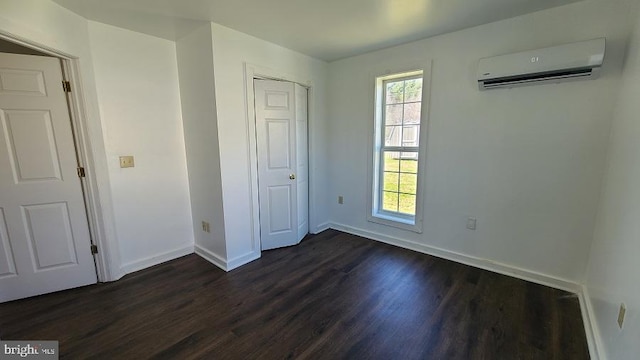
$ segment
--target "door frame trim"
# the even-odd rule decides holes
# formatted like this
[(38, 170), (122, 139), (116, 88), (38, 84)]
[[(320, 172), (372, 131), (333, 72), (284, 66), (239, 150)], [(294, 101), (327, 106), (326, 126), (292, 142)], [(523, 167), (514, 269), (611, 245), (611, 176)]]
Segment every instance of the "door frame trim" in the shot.
[(315, 233), (312, 229), (316, 229), (316, 217), (314, 196), (316, 192), (316, 184), (312, 181), (313, 177), (314, 161), (312, 154), (314, 154), (315, 143), (312, 139), (312, 129), (316, 122), (313, 115), (316, 104), (313, 97), (315, 88), (313, 80), (305, 80), (287, 73), (258, 65), (244, 62), (244, 71), (245, 79), (247, 136), (249, 140), (248, 144), (250, 184), (249, 194), (252, 207), (250, 215), (250, 222), (252, 230), (252, 253), (261, 254), (260, 218), (259, 213), (257, 145), (256, 130), (255, 101), (255, 94), (253, 86), (254, 79), (285, 81), (296, 83), (306, 88), (308, 93), (307, 97), (308, 105), (307, 111), (308, 123), (307, 133), (308, 149), (308, 168), (309, 190), (308, 196), (309, 218), (309, 232)]
[(107, 282), (119, 279), (122, 275), (118, 269), (113, 269), (111, 265), (119, 262), (119, 255), (117, 251), (117, 244), (110, 244), (106, 231), (107, 225), (104, 217), (99, 194), (98, 177), (92, 151), (92, 140), (88, 128), (87, 104), (82, 85), (79, 58), (65, 52), (13, 34), (0, 29), (0, 39), (61, 59), (63, 80), (70, 81), (72, 90), (67, 96), (67, 102), (72, 127), (72, 131), (76, 147), (76, 154), (78, 165), (85, 167), (85, 178), (80, 178), (86, 212), (88, 228), (90, 236), (90, 243), (98, 246), (99, 251), (94, 257), (97, 278), (98, 282)]

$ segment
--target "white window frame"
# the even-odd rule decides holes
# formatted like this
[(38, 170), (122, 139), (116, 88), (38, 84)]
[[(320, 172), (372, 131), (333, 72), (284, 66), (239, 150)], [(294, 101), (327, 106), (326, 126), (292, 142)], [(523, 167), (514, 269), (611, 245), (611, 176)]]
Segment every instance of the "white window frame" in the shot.
[[(395, 71), (388, 70), (373, 75), (375, 94), (372, 106), (374, 113), (374, 129), (370, 149), (371, 167), (369, 173), (369, 183), (371, 191), (368, 201), (367, 221), (411, 231), (421, 233), (423, 229), (423, 215), (426, 169), (426, 158), (428, 121), (430, 90), (431, 61), (416, 66), (400, 68)], [(382, 165), (383, 148), (388, 151), (394, 148), (384, 147), (384, 83), (389, 80), (399, 80), (418, 76), (422, 73), (423, 86), (422, 90), (419, 144), (417, 148), (418, 158), (418, 166), (415, 216), (382, 210), (381, 205), (383, 170)]]

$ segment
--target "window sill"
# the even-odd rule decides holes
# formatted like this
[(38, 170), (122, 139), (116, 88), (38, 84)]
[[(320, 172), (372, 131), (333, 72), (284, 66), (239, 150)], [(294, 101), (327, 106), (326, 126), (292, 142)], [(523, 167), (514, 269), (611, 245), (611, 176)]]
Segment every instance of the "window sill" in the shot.
[(376, 213), (368, 216), (368, 221), (379, 224), (398, 228), (418, 233), (422, 233), (422, 224), (417, 218), (413, 219), (405, 218), (382, 213)]

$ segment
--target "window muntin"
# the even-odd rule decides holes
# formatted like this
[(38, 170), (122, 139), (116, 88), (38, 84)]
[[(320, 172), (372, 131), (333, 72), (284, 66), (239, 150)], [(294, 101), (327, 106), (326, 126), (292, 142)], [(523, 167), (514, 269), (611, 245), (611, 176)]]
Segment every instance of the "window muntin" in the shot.
[(418, 168), (422, 99), (422, 72), (415, 72), (409, 75), (388, 76), (380, 83), (382, 93), (377, 104), (377, 111), (382, 117), (377, 129), (378, 143), (376, 155), (379, 159), (376, 171), (378, 178), (375, 184), (376, 201), (373, 215), (415, 224), (415, 217), (417, 209)]

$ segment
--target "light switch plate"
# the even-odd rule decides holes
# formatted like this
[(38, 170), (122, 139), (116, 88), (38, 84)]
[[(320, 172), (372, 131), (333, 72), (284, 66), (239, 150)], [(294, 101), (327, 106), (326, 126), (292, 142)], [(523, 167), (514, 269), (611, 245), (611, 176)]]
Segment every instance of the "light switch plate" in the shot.
[(125, 168), (134, 167), (134, 157), (132, 156), (120, 156), (119, 158), (120, 162), (120, 166), (121, 168)]

